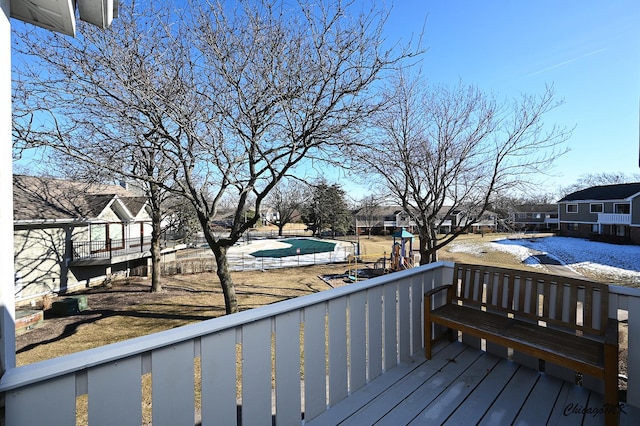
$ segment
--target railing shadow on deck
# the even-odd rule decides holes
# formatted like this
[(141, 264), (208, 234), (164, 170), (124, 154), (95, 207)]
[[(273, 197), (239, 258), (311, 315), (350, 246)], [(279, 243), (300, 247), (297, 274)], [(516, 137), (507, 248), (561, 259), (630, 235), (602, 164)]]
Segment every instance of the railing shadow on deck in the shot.
[[(4, 393), (6, 425), (51, 424), (144, 424), (152, 422), (156, 425), (238, 423), (240, 416), (243, 424), (271, 423), (272, 417), (276, 424), (300, 424), (302, 417), (312, 419), (393, 367), (423, 353), (423, 292), (452, 279), (453, 263), (439, 262), (326, 291), (98, 348), (9, 370), (0, 381), (0, 392)], [(628, 312), (628, 335), (640, 335), (640, 290), (612, 286), (610, 300), (610, 317), (621, 311)], [(640, 407), (640, 391), (634, 381), (640, 366), (640, 339), (629, 338), (627, 403)]]

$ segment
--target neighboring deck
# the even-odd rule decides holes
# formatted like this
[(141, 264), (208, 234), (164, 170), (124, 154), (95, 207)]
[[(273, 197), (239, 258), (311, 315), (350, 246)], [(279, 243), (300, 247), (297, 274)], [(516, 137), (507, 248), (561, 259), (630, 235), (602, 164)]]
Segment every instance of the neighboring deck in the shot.
[[(430, 361), (420, 357), (409, 363), (403, 363), (385, 373), (305, 425), (348, 425), (379, 424), (400, 425), (411, 424), (420, 425), (457, 424), (576, 425), (599, 425), (604, 423), (602, 395), (458, 342), (437, 345), (435, 357)], [(623, 403), (621, 407), (620, 424), (636, 424), (640, 411)]]

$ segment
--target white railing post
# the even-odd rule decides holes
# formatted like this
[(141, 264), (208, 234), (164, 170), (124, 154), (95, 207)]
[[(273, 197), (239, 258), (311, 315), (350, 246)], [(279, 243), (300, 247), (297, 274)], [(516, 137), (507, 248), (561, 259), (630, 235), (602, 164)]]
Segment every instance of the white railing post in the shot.
[(12, 158), (11, 67), (11, 47), (10, 0), (0, 0), (2, 11), (0, 18), (0, 61), (4, 64), (5, 70), (1, 73), (0, 90), (0, 150), (0, 195), (1, 199), (0, 206), (0, 260), (0, 376), (7, 370), (13, 368), (16, 362), (15, 351), (15, 313), (14, 284), (15, 286), (13, 231), (13, 191)]

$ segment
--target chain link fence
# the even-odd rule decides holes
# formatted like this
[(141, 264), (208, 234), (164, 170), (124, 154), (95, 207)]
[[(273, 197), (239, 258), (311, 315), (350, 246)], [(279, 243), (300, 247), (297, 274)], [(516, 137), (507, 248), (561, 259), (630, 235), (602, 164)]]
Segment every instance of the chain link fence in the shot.
[[(338, 242), (335, 246), (333, 251), (280, 257), (255, 257), (245, 252), (234, 252), (233, 248), (226, 254), (230, 270), (235, 272), (240, 271), (265, 270), (273, 269), (348, 262), (349, 257), (355, 252), (352, 245)], [(194, 248), (187, 248), (179, 252), (176, 260), (162, 262), (161, 270), (162, 275), (190, 274), (208, 272), (213, 272), (217, 269), (215, 259), (209, 247), (200, 247)]]

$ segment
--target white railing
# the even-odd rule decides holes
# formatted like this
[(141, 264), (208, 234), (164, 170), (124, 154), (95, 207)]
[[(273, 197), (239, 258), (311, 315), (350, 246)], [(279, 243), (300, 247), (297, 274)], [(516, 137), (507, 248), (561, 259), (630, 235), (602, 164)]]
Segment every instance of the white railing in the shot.
[(277, 424), (300, 424), (303, 415), (307, 420), (315, 417), (376, 377), (423, 350), (422, 294), (452, 276), (451, 264), (437, 263), (429, 265), (179, 328), (9, 370), (0, 381), (0, 392), (4, 392), (6, 424), (18, 426), (40, 424), (73, 425), (87, 422), (91, 425), (138, 425), (151, 421), (154, 425), (223, 424), (237, 424), (239, 415), (243, 424), (270, 424), (274, 415)]
[[(273, 417), (277, 424), (300, 424), (302, 418), (312, 419), (376, 377), (423, 350), (423, 292), (452, 279), (452, 263), (439, 262), (243, 312), (9, 370), (0, 381), (5, 403), (5, 424), (18, 426), (40, 424), (140, 425), (153, 422), (153, 425), (224, 424), (271, 424)], [(613, 317), (625, 311), (628, 318), (628, 403), (640, 408), (640, 337), (640, 301), (640, 289), (612, 286), (609, 315)]]
[(631, 214), (625, 214), (603, 213), (598, 213), (598, 223), (603, 224), (620, 224), (622, 225), (627, 224), (631, 224)]

